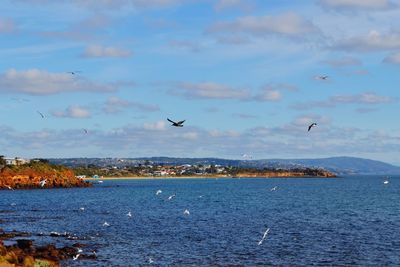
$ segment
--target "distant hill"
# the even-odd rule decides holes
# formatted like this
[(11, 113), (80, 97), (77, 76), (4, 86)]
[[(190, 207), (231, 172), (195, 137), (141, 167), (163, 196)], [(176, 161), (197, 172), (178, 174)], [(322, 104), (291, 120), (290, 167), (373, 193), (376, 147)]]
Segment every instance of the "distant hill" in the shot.
[(350, 157), (338, 157), (314, 159), (274, 159), (252, 160), (235, 160), (215, 158), (183, 158), (161, 157), (151, 157), (147, 158), (62, 158), (48, 159), (52, 163), (69, 167), (86, 166), (92, 165), (101, 167), (110, 166), (117, 166), (117, 167), (149, 164), (154, 165), (181, 165), (185, 164), (196, 165), (215, 165), (241, 167), (264, 168), (289, 169), (306, 167), (321, 168), (340, 174), (377, 174), (381, 175), (400, 174), (400, 167), (378, 161), (360, 158)]

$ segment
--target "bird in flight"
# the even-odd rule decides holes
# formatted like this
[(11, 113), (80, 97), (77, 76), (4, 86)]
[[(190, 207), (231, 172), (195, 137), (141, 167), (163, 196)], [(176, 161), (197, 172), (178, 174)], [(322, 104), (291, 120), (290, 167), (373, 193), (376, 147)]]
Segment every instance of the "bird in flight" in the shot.
[(77, 256), (73, 256), (73, 259), (74, 261), (78, 259), (80, 255), (80, 254), (75, 255)]
[(39, 111), (36, 112), (43, 118), (45, 118), (44, 114)]
[(127, 214), (128, 217), (132, 217), (131, 211), (130, 210)]
[(188, 209), (185, 209), (183, 213), (185, 215), (190, 215), (190, 213)]
[(111, 225), (107, 222), (105, 222), (104, 221), (103, 226), (107, 227)]
[(276, 191), (278, 188), (278, 186), (274, 186), (273, 189), (272, 187), (270, 191)]
[(41, 180), (39, 183), (40, 186), (43, 187), (44, 187), (47, 182), (47, 179), (43, 179), (45, 180)]
[(167, 200), (171, 200), (177, 195), (174, 194), (172, 195), (170, 195)]
[(310, 131), (312, 127), (317, 126), (317, 123), (312, 123), (312, 124), (308, 126), (308, 131)]
[(325, 75), (319, 75), (321, 76), (316, 76), (315, 79), (324, 81), (328, 80), (329, 76)]
[(70, 72), (66, 72), (72, 75), (75, 75), (82, 72), (80, 71), (68, 71)]
[(258, 242), (258, 245), (261, 245), (266, 238), (269, 232), (270, 228), (267, 228), (263, 235), (262, 239)]
[(156, 193), (156, 195), (158, 195), (162, 193), (162, 190), (157, 190)]
[(84, 128), (83, 130), (85, 134), (88, 134), (88, 130)]
[(10, 186), (5, 186), (10, 190), (15, 190)]
[(178, 127), (183, 127), (183, 122), (184, 124), (185, 120), (177, 122), (175, 122), (171, 120), (168, 118), (167, 119), (167, 120), (173, 124), (170, 126)]

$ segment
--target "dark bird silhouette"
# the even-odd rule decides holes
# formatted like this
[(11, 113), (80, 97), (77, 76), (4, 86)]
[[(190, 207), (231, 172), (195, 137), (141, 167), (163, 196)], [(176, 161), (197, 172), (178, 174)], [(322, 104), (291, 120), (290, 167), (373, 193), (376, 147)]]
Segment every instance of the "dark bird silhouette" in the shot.
[(324, 80), (322, 81), (328, 80), (328, 77), (330, 77), (326, 75), (323, 75), (319, 76), (314, 77), (319, 80)]
[(74, 75), (79, 74), (77, 73), (81, 73), (81, 71), (70, 71), (66, 73), (68, 73)]
[(317, 123), (312, 123), (310, 126), (309, 124), (308, 131), (310, 131), (312, 127), (317, 126)]
[(167, 120), (173, 124), (170, 126), (178, 127), (183, 127), (183, 122), (184, 124), (185, 120), (177, 122), (175, 122), (171, 120), (168, 118), (167, 119)]
[(46, 118), (45, 117), (41, 112), (37, 111), (37, 112), (42, 118)]
[(84, 133), (87, 134), (88, 134), (88, 130), (87, 129), (83, 129)]

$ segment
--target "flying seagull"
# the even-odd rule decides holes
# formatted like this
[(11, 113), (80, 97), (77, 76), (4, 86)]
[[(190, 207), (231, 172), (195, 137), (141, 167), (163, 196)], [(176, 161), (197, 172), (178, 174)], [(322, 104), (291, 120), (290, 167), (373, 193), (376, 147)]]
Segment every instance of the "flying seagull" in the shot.
[(10, 186), (5, 186), (10, 190), (15, 190)]
[(171, 120), (168, 118), (167, 119), (167, 120), (173, 124), (170, 126), (178, 127), (183, 127), (183, 122), (184, 124), (185, 120), (177, 122), (175, 122)]
[(386, 180), (382, 183), (387, 184), (389, 184), (389, 182), (390, 181)]
[(127, 214), (128, 217), (132, 217), (131, 211), (130, 210)]
[(39, 183), (40, 186), (43, 187), (44, 187), (47, 182), (47, 179), (43, 179), (45, 180), (41, 180)]
[(156, 193), (156, 195), (158, 195), (162, 193), (162, 190), (157, 190)]
[(80, 71), (68, 71), (70, 72), (66, 72), (72, 75), (75, 75), (82, 72)]
[(310, 126), (309, 124), (308, 131), (310, 131), (312, 127), (317, 126), (317, 123), (312, 123)]
[(105, 226), (106, 227), (111, 225), (109, 223), (105, 221), (103, 224), (103, 226)]
[(329, 76), (325, 75), (319, 75), (321, 76), (316, 76), (315, 79), (325, 81), (327, 80)]
[(88, 134), (88, 130), (84, 128), (83, 130), (85, 134)]
[(190, 215), (190, 213), (188, 209), (185, 209), (183, 213), (185, 215)]
[(279, 186), (274, 186), (273, 189), (272, 187), (270, 191), (276, 191), (278, 187)]
[(78, 259), (80, 255), (80, 254), (75, 255), (77, 256), (73, 256), (73, 259), (74, 261)]
[(37, 111), (37, 112), (42, 118), (46, 118), (45, 117), (41, 112)]
[(172, 195), (170, 195), (167, 200), (171, 200), (177, 195), (174, 194)]
[(266, 238), (270, 229), (271, 228), (267, 228), (263, 235), (262, 239), (258, 242), (258, 245), (261, 245)]

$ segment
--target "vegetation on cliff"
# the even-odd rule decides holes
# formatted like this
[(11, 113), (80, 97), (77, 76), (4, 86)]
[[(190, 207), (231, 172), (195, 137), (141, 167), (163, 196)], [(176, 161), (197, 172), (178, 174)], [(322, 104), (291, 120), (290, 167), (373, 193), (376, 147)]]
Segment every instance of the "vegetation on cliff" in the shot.
[[(70, 187), (86, 187), (91, 185), (89, 183), (77, 178), (72, 170), (63, 166), (52, 165), (43, 160), (34, 160), (29, 163), (20, 165), (2, 165), (0, 172), (0, 189), (45, 188)], [(43, 186), (39, 183), (45, 180)]]

